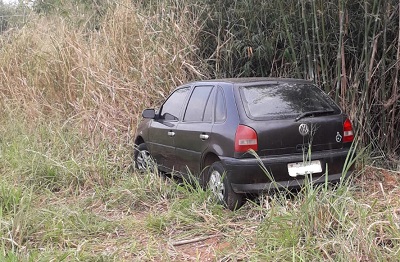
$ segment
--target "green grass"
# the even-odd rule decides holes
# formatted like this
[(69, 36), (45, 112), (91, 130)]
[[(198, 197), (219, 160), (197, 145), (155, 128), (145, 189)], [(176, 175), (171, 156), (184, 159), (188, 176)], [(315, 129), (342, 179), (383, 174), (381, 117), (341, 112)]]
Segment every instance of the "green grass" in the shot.
[[(5, 120), (1, 134), (1, 157), (2, 185), (0, 189), (0, 245), (0, 256), (6, 261), (88, 260), (101, 261), (162, 260), (201, 259), (207, 257), (219, 259), (270, 260), (305, 260), (309, 261), (332, 260), (356, 260), (360, 258), (375, 260), (387, 260), (397, 256), (400, 232), (398, 226), (400, 215), (398, 211), (400, 204), (396, 197), (399, 192), (397, 185), (383, 196), (381, 190), (368, 189), (361, 178), (335, 186), (307, 186), (295, 193), (283, 191), (261, 197), (255, 202), (249, 202), (242, 208), (234, 213), (213, 202), (209, 192), (183, 182), (179, 182), (149, 172), (141, 174), (135, 173), (129, 167), (121, 168), (121, 164), (131, 160), (111, 162), (109, 154), (123, 154), (103, 145), (88, 154), (73, 128), (62, 133), (63, 126), (48, 122), (37, 123), (42, 131), (33, 133), (21, 120), (18, 125), (7, 125)], [(80, 157), (86, 151), (86, 157)]]

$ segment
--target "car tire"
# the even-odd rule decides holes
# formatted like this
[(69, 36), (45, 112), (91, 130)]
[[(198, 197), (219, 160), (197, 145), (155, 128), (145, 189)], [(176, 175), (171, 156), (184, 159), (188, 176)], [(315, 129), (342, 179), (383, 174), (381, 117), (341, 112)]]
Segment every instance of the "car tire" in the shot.
[(155, 162), (153, 158), (148, 150), (146, 143), (142, 143), (136, 146), (135, 145), (134, 156), (134, 164), (135, 170), (136, 170), (143, 173), (149, 171), (154, 172), (156, 169)]
[(225, 205), (228, 209), (233, 210), (239, 209), (243, 205), (244, 201), (244, 195), (236, 193), (233, 190), (227, 173), (221, 162), (214, 162), (208, 169), (208, 187), (215, 198), (219, 203)]

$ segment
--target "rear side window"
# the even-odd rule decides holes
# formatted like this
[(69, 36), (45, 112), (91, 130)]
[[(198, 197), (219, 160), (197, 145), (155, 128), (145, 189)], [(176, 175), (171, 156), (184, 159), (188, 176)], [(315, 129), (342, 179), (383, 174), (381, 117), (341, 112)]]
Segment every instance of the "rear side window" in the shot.
[(184, 103), (186, 99), (186, 97), (189, 91), (189, 87), (184, 87), (186, 88), (181, 88), (174, 91), (164, 103), (161, 109), (160, 114), (161, 117), (166, 120), (179, 120), (181, 110)]
[(212, 91), (206, 105), (203, 118), (203, 122), (212, 122), (213, 113), (215, 96), (215, 89)]
[(241, 97), (247, 114), (250, 118), (255, 119), (288, 118), (307, 112), (316, 111), (335, 111), (332, 113), (340, 113), (340, 110), (332, 100), (314, 85), (306, 84), (301, 84), (284, 83), (280, 84), (274, 84), (257, 86), (241, 87), (240, 90)]
[(222, 91), (221, 88), (218, 88), (216, 103), (215, 110), (215, 122), (224, 122), (226, 119), (226, 112), (225, 99)]
[(203, 117), (205, 112), (206, 106), (210, 98), (211, 93), (213, 86), (197, 86), (199, 87), (195, 87), (194, 91), (193, 91), (188, 103), (186, 110), (185, 115), (183, 120), (186, 122), (192, 122), (203, 121)]

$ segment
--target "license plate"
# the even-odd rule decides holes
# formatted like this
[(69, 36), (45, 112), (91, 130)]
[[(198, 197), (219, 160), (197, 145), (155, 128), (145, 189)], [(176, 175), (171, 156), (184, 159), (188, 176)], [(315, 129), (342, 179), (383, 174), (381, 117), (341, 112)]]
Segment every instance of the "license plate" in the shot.
[(303, 176), (307, 174), (319, 173), (322, 172), (322, 168), (321, 163), (319, 160), (313, 160), (315, 161), (310, 161), (294, 163), (289, 163), (288, 166), (288, 171), (290, 176), (292, 177), (296, 177), (300, 175)]

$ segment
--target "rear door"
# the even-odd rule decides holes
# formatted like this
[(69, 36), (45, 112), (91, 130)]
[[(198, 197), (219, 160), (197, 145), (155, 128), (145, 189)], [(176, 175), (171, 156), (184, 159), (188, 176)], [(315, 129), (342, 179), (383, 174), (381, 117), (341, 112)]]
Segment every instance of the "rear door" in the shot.
[(159, 166), (166, 171), (170, 171), (176, 169), (174, 164), (175, 152), (175, 145), (174, 147), (176, 132), (176, 128), (179, 121), (182, 117), (183, 108), (190, 90), (188, 86), (174, 91), (164, 103), (161, 108), (156, 119), (151, 122), (149, 129), (149, 141), (147, 141), (150, 152)]
[(311, 146), (312, 151), (317, 151), (341, 148), (343, 145), (342, 141), (343, 135), (343, 124), (344, 118), (336, 104), (321, 91), (316, 87), (310, 84), (279, 83), (269, 85), (249, 86), (240, 88), (241, 100), (243, 103), (246, 114), (249, 119), (246, 123), (256, 130), (258, 137), (259, 155), (275, 155), (297, 153), (305, 151)]
[(342, 148), (343, 126), (343, 118), (340, 114), (333, 116), (321, 116), (304, 119), (301, 121), (297, 122), (292, 119), (291, 120), (259, 121), (251, 124), (251, 127), (255, 129), (258, 135), (258, 146), (260, 155), (277, 155), (297, 153), (307, 152), (310, 147), (312, 152)]
[(200, 173), (200, 165), (202, 153), (205, 151), (208, 146), (212, 128), (214, 101), (215, 95), (215, 88), (211, 85), (195, 86), (186, 107), (182, 121), (178, 125), (176, 130), (175, 145), (176, 158), (174, 160), (177, 166), (177, 170), (185, 174), (189, 173), (196, 175)]

